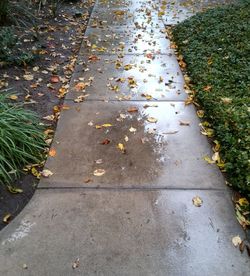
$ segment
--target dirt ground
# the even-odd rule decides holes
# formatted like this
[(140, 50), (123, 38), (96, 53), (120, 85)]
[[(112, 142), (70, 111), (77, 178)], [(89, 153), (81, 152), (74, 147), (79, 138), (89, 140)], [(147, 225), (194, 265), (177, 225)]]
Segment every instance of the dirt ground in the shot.
[[(35, 111), (41, 119), (47, 116), (53, 115), (56, 117), (52, 120), (42, 120), (48, 129), (54, 130), (56, 126), (56, 120), (63, 105), (63, 101), (64, 95), (67, 91), (69, 81), (74, 70), (74, 66), (83, 36), (93, 7), (94, 1), (84, 1), (62, 3), (57, 12), (57, 16), (53, 17), (49, 12), (49, 7), (44, 7), (37, 18), (36, 35), (34, 35), (34, 28), (27, 29), (22, 34), (23, 30), (17, 30), (17, 35), (22, 37), (22, 49), (34, 49), (38, 55), (34, 61), (28, 66), (4, 66), (0, 67), (0, 91), (8, 88), (8, 93), (15, 96), (13, 101), (23, 103), (26, 108)], [(12, 185), (22, 189), (24, 192), (17, 194), (11, 194), (4, 186), (0, 186), (0, 229), (7, 225), (2, 220), (6, 214), (11, 214), (11, 220), (15, 217), (29, 201), (33, 194), (39, 181), (34, 175), (29, 173), (24, 175)], [(26, 75), (32, 76), (27, 80)]]

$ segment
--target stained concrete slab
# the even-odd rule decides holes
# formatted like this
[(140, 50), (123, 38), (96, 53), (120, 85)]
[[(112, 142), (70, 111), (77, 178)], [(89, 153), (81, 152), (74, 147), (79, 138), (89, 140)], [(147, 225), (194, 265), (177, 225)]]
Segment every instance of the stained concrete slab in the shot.
[[(101, 102), (90, 101), (79, 104), (67, 102), (69, 109), (62, 112), (52, 147), (57, 153), (56, 157), (49, 157), (45, 167), (55, 173), (48, 179), (44, 179), (39, 183), (40, 187), (68, 187), (72, 185), (76, 187), (90, 186), (99, 187), (129, 187), (196, 188), (206, 188), (225, 189), (224, 180), (218, 168), (206, 162), (203, 158), (212, 155), (211, 149), (205, 137), (200, 134), (199, 123), (194, 107), (186, 105), (182, 102), (167, 102), (163, 103), (153, 102), (108, 102)], [(103, 169), (107, 172), (101, 177), (94, 176), (93, 172), (98, 169)], [(126, 151), (125, 155), (116, 147), (120, 143), (124, 144)], [(108, 123), (113, 126), (96, 130), (96, 125), (101, 126)], [(138, 112), (127, 112), (132, 107), (138, 109)], [(184, 122), (190, 122), (189, 126), (179, 125)], [(95, 162), (100, 159), (102, 160), (101, 165)], [(108, 144), (102, 145), (107, 138)], [(145, 104), (153, 106), (144, 108)], [(149, 123), (155, 119), (157, 123)]]
[[(10, 225), (3, 230), (0, 239), (0, 275), (9, 276), (30, 275), (35, 276), (54, 275), (140, 275), (151, 276), (208, 275), (250, 275), (250, 264), (246, 251), (242, 254), (231, 242), (232, 237), (239, 234), (243, 239), (244, 233), (232, 215), (233, 210), (229, 195), (223, 192), (213, 191), (131, 191), (69, 190), (44, 191), (39, 190), (32, 201), (20, 216)], [(199, 208), (192, 205), (192, 198), (198, 194), (203, 200), (203, 205)], [(72, 265), (79, 257), (79, 267), (73, 270)], [(27, 264), (27, 269), (23, 269), (23, 264)]]
[(86, 31), (83, 45), (81, 49), (81, 54), (122, 54), (142, 54), (146, 53), (159, 54), (166, 54), (173, 53), (173, 51), (170, 47), (170, 41), (166, 39), (165, 29), (160, 29), (148, 28), (150, 29), (124, 28), (125, 27), (115, 28), (109, 27), (102, 29), (89, 27)]
[[(171, 100), (184, 100), (188, 97), (184, 89), (184, 79), (175, 56), (171, 54), (169, 55), (151, 55), (147, 57), (146, 55), (126, 55), (119, 58), (115, 56), (103, 55), (98, 56), (99, 60), (92, 62), (88, 61), (89, 56), (83, 56), (80, 58), (71, 82), (71, 87), (66, 97), (67, 100), (73, 100), (80, 95), (88, 94), (86, 100), (147, 100), (144, 94), (150, 94), (155, 99), (160, 101)], [(78, 83), (83, 81), (88, 82), (90, 78), (94, 78), (90, 86), (83, 91), (75, 89), (75, 87)], [(130, 70), (125, 70), (126, 65), (132, 66)], [(129, 79), (136, 81), (129, 85)]]

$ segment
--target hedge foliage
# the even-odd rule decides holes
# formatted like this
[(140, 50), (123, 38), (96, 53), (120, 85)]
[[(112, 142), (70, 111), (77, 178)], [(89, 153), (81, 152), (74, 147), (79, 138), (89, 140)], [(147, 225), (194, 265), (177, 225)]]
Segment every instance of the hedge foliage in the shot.
[(196, 15), (176, 26), (173, 30), (173, 37), (177, 45), (187, 64), (187, 71), (192, 81), (193, 87), (196, 93), (196, 97), (198, 101), (204, 109), (206, 118), (212, 125), (215, 132), (216, 139), (220, 141), (221, 145), (221, 155), (225, 162), (225, 169), (227, 173), (229, 183), (250, 198), (250, 162), (249, 158), (250, 140), (250, 119), (249, 121), (250, 103), (250, 0), (245, 0), (233, 5), (218, 7)]

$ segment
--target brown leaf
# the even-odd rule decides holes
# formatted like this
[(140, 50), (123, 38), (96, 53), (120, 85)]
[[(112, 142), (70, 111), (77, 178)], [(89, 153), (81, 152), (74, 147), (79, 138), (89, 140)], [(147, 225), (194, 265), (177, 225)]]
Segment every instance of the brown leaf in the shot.
[(242, 254), (244, 251), (245, 245), (243, 240), (239, 246), (239, 249)]
[(51, 77), (50, 80), (51, 83), (58, 83), (60, 80), (58, 76), (55, 75)]
[(72, 268), (75, 269), (79, 267), (80, 263), (79, 258), (77, 258), (72, 265)]
[(108, 139), (104, 139), (101, 143), (102, 145), (106, 145), (110, 143), (111, 141)]
[(127, 111), (131, 113), (136, 112), (138, 112), (138, 108), (136, 107), (130, 107), (130, 109), (129, 107)]

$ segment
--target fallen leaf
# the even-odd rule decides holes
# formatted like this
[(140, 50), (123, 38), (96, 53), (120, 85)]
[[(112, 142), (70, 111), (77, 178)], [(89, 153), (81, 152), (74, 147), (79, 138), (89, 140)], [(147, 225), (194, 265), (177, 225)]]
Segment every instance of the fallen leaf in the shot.
[(102, 159), (99, 159), (95, 160), (95, 163), (98, 164), (102, 164), (103, 162), (103, 160)]
[(155, 123), (159, 120), (153, 117), (149, 117), (148, 116), (147, 121), (151, 123)]
[(190, 126), (190, 122), (188, 121), (186, 121), (180, 120), (179, 123), (181, 126)]
[(19, 188), (8, 185), (7, 184), (7, 188), (10, 193), (14, 194), (23, 193), (23, 190)]
[(54, 115), (49, 115), (42, 118), (45, 120), (52, 121), (54, 121), (55, 117)]
[(144, 144), (150, 140), (146, 137), (145, 137), (141, 138), (142, 145), (143, 144)]
[(131, 113), (136, 112), (138, 112), (138, 108), (136, 107), (130, 107), (127, 111)]
[(238, 234), (237, 236), (233, 237), (232, 240), (233, 245), (236, 247), (242, 243), (242, 241), (240, 237), (239, 236)]
[(53, 174), (50, 170), (46, 169), (44, 169), (41, 173), (42, 176), (46, 178), (47, 178), (53, 175)]
[(56, 150), (52, 148), (49, 150), (49, 156), (54, 157), (56, 156)]
[(194, 206), (195, 205), (197, 207), (201, 207), (203, 203), (203, 201), (199, 196), (195, 196), (192, 200)]
[(72, 268), (75, 269), (79, 267), (80, 263), (79, 258), (77, 258), (72, 265)]
[(245, 248), (245, 245), (243, 241), (242, 241), (239, 246), (239, 249), (241, 253), (243, 253)]
[(94, 62), (100, 60), (100, 58), (95, 55), (90, 55), (92, 56), (89, 56), (88, 60)]
[(127, 71), (132, 69), (134, 67), (130, 64), (126, 64), (128, 65), (124, 65), (124, 69)]
[(3, 222), (5, 223), (9, 223), (10, 222), (11, 214), (9, 213), (7, 214), (3, 217)]
[(93, 181), (89, 178), (85, 178), (87, 179), (84, 179), (84, 183), (89, 183)]
[(23, 269), (28, 269), (28, 268), (27, 264), (23, 264), (22, 268), (23, 266)]
[(126, 153), (126, 151), (125, 147), (122, 143), (118, 143), (117, 147), (122, 153)]
[(141, 94), (141, 96), (146, 98), (147, 100), (151, 100), (153, 97), (149, 94), (143, 94), (145, 93)]
[(10, 94), (9, 99), (13, 100), (17, 100), (18, 98), (18, 96), (16, 95), (11, 95)]
[(103, 169), (96, 169), (93, 174), (96, 176), (102, 176), (107, 172)]
[(23, 78), (28, 81), (30, 81), (34, 79), (34, 76), (31, 74), (27, 74), (23, 75)]
[(130, 127), (129, 131), (133, 133), (135, 133), (136, 132), (136, 128)]
[(127, 143), (129, 140), (128, 136), (125, 135), (124, 139)]
[(106, 139), (101, 142), (102, 145), (106, 145), (110, 143), (110, 140), (108, 139)]
[(102, 127), (108, 128), (106, 127), (112, 127), (112, 124), (106, 123), (101, 125), (103, 126)]
[(58, 76), (53, 76), (50, 78), (50, 82), (53, 83), (58, 83), (60, 80)]

